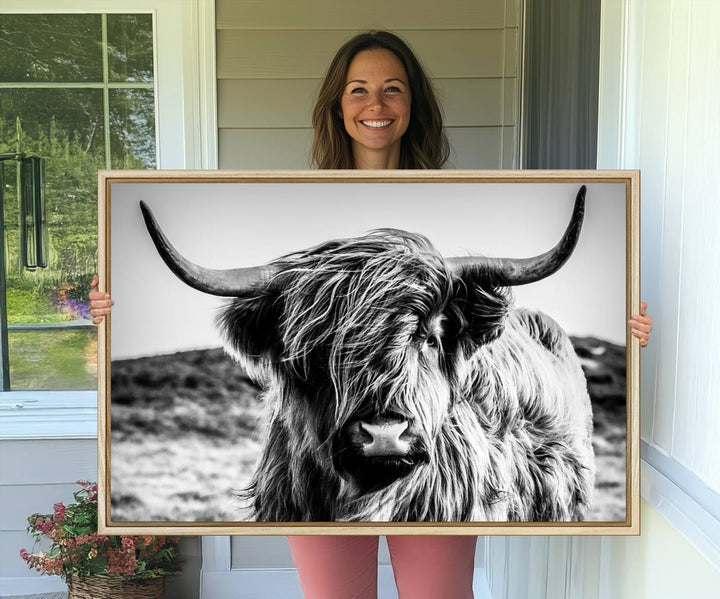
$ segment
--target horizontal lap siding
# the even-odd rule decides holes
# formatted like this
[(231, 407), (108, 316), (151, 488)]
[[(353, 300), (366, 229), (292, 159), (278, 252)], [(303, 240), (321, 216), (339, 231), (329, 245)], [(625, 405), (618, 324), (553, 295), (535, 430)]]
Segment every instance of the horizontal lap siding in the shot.
[[(516, 166), (519, 56), (519, 2), (515, 0), (456, 0), (443, 4), (428, 2), (333, 2), (322, 0), (308, 4), (297, 2), (268, 3), (222, 0), (217, 3), (217, 45), (219, 168), (256, 169), (309, 168), (312, 136), (310, 113), (323, 77), (335, 50), (356, 33), (372, 28), (392, 29), (409, 42), (433, 78), (443, 109), (452, 151), (448, 166), (455, 168), (511, 168)], [(383, 22), (373, 22), (373, 18), (381, 13)]]
[[(220, 130), (219, 143), (220, 169), (308, 169), (312, 129), (308, 128), (234, 128)], [(449, 168), (466, 169), (499, 168), (502, 160), (511, 161), (515, 131), (515, 127), (450, 127), (446, 129), (451, 148), (451, 153), (448, 163)]]
[[(218, 79), (239, 78), (318, 78), (323, 76), (336, 50), (348, 39), (365, 30), (359, 29), (353, 31), (297, 30), (239, 30), (218, 31), (217, 43), (218, 55)], [(504, 29), (490, 30), (397, 31), (409, 44), (432, 76), (442, 78), (462, 78), (515, 76), (515, 69), (511, 67), (506, 74), (504, 66), (505, 40)]]
[(501, 0), (446, 0), (442, 2), (434, 2), (407, 0), (369, 0), (361, 1), (315, 0), (311, 3), (294, 0), (286, 0), (282, 3), (257, 0), (219, 0), (217, 4), (217, 29), (336, 29), (381, 28), (394, 30), (409, 29), (465, 29), (502, 28), (506, 20), (518, 25), (518, 3)]
[(19, 557), (20, 548), (33, 549), (33, 539), (26, 531), (27, 517), (33, 513), (52, 513), (54, 504), (61, 501), (72, 502), (72, 493), (80, 488), (74, 483), (80, 479), (95, 481), (97, 477), (96, 440), (1, 440), (0, 445), (0, 543), (0, 579), (30, 577), (35, 575)]

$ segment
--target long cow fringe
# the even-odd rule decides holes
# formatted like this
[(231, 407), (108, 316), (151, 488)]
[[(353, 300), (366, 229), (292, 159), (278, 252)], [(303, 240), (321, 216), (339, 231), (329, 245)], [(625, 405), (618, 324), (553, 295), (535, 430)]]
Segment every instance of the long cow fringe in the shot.
[[(232, 301), (218, 318), (230, 352), (264, 385), (267, 408), (264, 447), (251, 486), (242, 493), (259, 521), (564, 521), (584, 519), (591, 507), (595, 468), (592, 444), (592, 414), (582, 369), (566, 334), (555, 321), (540, 313), (511, 308), (512, 293), (477, 277), (472, 282), (458, 278), (424, 236), (386, 229), (358, 239), (335, 241), (278, 260), (278, 274), (268, 283)], [(345, 448), (338, 442), (345, 426), (360, 414), (381, 414), (390, 409), (412, 414), (421, 431), (428, 458), (409, 474), (373, 492), (359, 492), (351, 477), (336, 469)], [(423, 343), (437, 333), (441, 344), (437, 355)]]

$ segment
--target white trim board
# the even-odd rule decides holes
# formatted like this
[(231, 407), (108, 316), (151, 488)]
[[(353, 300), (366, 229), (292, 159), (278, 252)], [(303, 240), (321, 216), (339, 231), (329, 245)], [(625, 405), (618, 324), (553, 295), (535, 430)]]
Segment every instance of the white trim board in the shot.
[(0, 599), (7, 597), (28, 596), (56, 593), (60, 594), (67, 592), (67, 586), (59, 576), (36, 576), (17, 578), (0, 578)]
[(667, 454), (656, 446), (645, 441), (641, 441), (641, 458), (656, 470), (661, 473), (676, 486), (684, 490), (688, 497), (702, 508), (717, 521), (720, 522), (720, 494), (706, 483), (695, 473)]
[(16, 391), (0, 393), (0, 440), (39, 439), (97, 439), (97, 392), (93, 391)]
[[(718, 496), (710, 488), (694, 497), (686, 489), (698, 489), (699, 478), (669, 456), (659, 463), (656, 457), (661, 453), (644, 442), (641, 447), (643, 455), (641, 462), (641, 495), (668, 519), (678, 531), (691, 541), (705, 557), (709, 559), (715, 566), (720, 567), (720, 521), (713, 513), (717, 506)], [(656, 460), (654, 464), (649, 462), (647, 456), (652, 460)], [(682, 482), (684, 489), (677, 484)], [(667, 468), (671, 461), (673, 467)], [(690, 477), (697, 478), (692, 482)], [(662, 467), (668, 469), (664, 473)]]

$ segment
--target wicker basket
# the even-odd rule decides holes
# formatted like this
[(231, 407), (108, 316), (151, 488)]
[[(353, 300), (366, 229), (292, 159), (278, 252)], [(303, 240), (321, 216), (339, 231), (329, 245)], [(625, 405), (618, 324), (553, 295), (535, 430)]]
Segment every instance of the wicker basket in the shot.
[(146, 579), (136, 579), (117, 576), (91, 576), (84, 578), (77, 578), (68, 584), (68, 599), (163, 599), (164, 595), (165, 577)]

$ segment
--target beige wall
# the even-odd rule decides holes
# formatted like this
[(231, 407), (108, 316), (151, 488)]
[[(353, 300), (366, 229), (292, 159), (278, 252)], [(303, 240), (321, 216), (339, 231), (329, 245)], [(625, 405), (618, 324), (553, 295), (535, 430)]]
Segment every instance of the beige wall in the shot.
[(392, 1), (317, 0), (308, 4), (293, 0), (260, 3), (252, 0), (216, 0), (219, 167), (245, 169), (308, 168), (311, 134), (310, 115), (320, 82), (335, 51), (355, 33), (372, 28), (394, 30), (409, 42), (435, 81), (445, 113), (445, 122), (452, 149), (450, 168), (517, 168), (518, 85), (520, 68), (520, 0), (451, 0), (441, 3), (430, 0), (400, 0)]
[(643, 500), (641, 512), (642, 535), (638, 537), (620, 537), (610, 540), (610, 560), (608, 582), (605, 597), (616, 599), (673, 599), (683, 597), (695, 599), (710, 599), (720, 597), (720, 570), (704, 557), (693, 544), (684, 537), (664, 516), (648, 503)]

